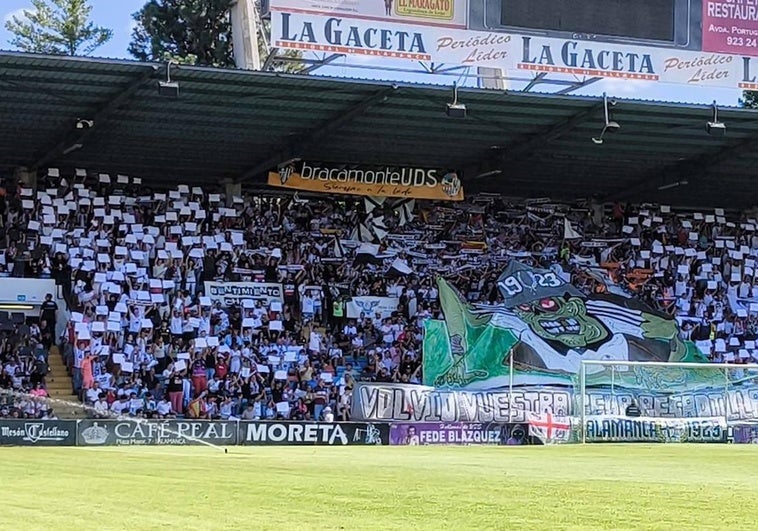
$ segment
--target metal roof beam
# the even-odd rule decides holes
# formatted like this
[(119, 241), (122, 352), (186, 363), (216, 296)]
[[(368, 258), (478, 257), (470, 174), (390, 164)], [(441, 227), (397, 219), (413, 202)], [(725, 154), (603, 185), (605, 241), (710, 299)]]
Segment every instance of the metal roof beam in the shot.
[(503, 169), (506, 164), (514, 162), (536, 149), (541, 148), (570, 132), (590, 118), (597, 112), (603, 109), (603, 103), (597, 103), (552, 125), (542, 132), (531, 135), (525, 139), (518, 140), (509, 145), (495, 150), (486, 157), (473, 164), (463, 165), (465, 175), (473, 175), (475, 180), (484, 175), (491, 175)]
[[(83, 143), (103, 122), (138, 90), (145, 82), (151, 78), (158, 69), (157, 65), (149, 65), (143, 72), (126, 86), (114, 97), (101, 107), (95, 110), (93, 115), (80, 118), (93, 121), (89, 129), (78, 129), (77, 123), (73, 123), (71, 129), (65, 133), (59, 142), (36, 160), (30, 167), (31, 171), (35, 171), (58, 157), (70, 146)], [(72, 121), (78, 119), (73, 116)]]
[(332, 133), (364, 113), (369, 109), (377, 104), (385, 101), (388, 97), (400, 88), (394, 84), (374, 93), (344, 112), (340, 111), (333, 117), (327, 119), (317, 126), (305, 133), (289, 139), (273, 150), (274, 154), (261, 161), (245, 172), (235, 182), (241, 183), (252, 178), (261, 173), (268, 170), (284, 161), (297, 157), (299, 153), (320, 144)]
[(587, 78), (580, 82), (578, 82), (574, 85), (569, 86), (563, 89), (556, 91), (555, 94), (562, 95), (569, 94), (574, 91), (578, 90), (603, 79), (599, 77), (594, 77), (592, 78)]
[(551, 126), (545, 131), (532, 135), (525, 140), (515, 142), (498, 150), (496, 154), (492, 155), (489, 161), (484, 161), (483, 166), (489, 167), (493, 163), (497, 166), (501, 166), (509, 162), (512, 162), (535, 149), (543, 147), (568, 133), (591, 117), (594, 114), (603, 108), (603, 104), (599, 103), (591, 106)]
[(570, 132), (578, 126), (586, 121), (597, 112), (603, 109), (603, 103), (598, 103), (587, 108), (555, 124), (545, 131), (534, 135), (527, 140), (511, 146), (507, 146), (503, 149), (504, 153), (500, 157), (500, 161), (504, 163), (512, 161), (535, 149), (543, 147)]
[(344, 56), (344, 54), (332, 54), (307, 67), (301, 70), (300, 74), (308, 74)]
[(738, 142), (725, 146), (715, 153), (706, 153), (651, 172), (646, 175), (635, 184), (619, 193), (609, 195), (603, 199), (608, 201), (613, 200), (617, 201), (633, 198), (655, 187), (678, 182), (686, 179), (690, 185), (706, 176), (710, 170), (735, 157), (758, 148), (758, 137), (748, 137)]
[(524, 92), (529, 92), (537, 85), (547, 76), (547, 73), (541, 72), (536, 75), (522, 90)]
[(275, 47), (272, 47), (269, 52), (268, 56), (266, 58), (261, 70), (265, 72), (271, 69), (278, 54), (279, 48)]

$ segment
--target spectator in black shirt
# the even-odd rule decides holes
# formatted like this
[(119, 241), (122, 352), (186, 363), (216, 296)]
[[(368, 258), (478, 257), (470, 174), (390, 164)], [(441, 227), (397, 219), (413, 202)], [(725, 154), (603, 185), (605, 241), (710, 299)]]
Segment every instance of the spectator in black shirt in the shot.
[(45, 301), (41, 304), (40, 321), (47, 321), (48, 324), (52, 324), (53, 326), (56, 321), (56, 316), (58, 308), (57, 304), (53, 300), (53, 295), (48, 293), (45, 297)]

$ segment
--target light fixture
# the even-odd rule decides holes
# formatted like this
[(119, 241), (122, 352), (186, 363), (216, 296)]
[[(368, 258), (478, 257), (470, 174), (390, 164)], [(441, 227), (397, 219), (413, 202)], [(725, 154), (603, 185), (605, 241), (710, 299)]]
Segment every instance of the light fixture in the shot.
[(158, 92), (161, 96), (174, 99), (178, 98), (179, 94), (179, 83), (175, 81), (171, 81), (170, 74), (170, 68), (172, 63), (177, 64), (171, 60), (167, 62), (166, 73), (167, 77), (166, 81), (159, 81), (158, 88)]
[(659, 191), (662, 191), (671, 189), (676, 188), (681, 186), (685, 186), (689, 184), (687, 180), (681, 180), (683, 181), (679, 181), (660, 186), (658, 188)]
[(499, 175), (503, 173), (502, 170), (498, 169), (493, 169), (495, 170), (486, 171), (473, 178), (476, 179), (480, 179), (492, 176)]
[(0, 304), (0, 311), (29, 311), (34, 310), (34, 306), (27, 304)]
[(706, 122), (706, 130), (708, 135), (716, 137), (721, 137), (725, 136), (726, 132), (726, 125), (718, 120), (718, 108), (715, 99), (712, 105), (713, 114), (712, 115), (712, 121)]
[(94, 120), (78, 119), (77, 118), (76, 127), (78, 129), (89, 129), (93, 127), (94, 127)]
[(458, 92), (457, 85), (455, 82), (453, 85), (453, 102), (447, 104), (446, 113), (448, 117), (457, 118), (465, 118), (467, 115), (467, 110), (465, 104), (459, 103), (458, 100)]
[(84, 144), (78, 143), (76, 143), (71, 145), (62, 151), (62, 155), (67, 155), (72, 152), (82, 148)]
[(604, 125), (599, 137), (592, 137), (592, 141), (596, 144), (599, 145), (604, 143), (604, 137), (606, 133), (616, 133), (621, 127), (619, 123), (611, 119), (610, 107), (614, 107), (616, 104), (616, 100), (609, 100), (606, 93), (603, 94), (604, 114)]

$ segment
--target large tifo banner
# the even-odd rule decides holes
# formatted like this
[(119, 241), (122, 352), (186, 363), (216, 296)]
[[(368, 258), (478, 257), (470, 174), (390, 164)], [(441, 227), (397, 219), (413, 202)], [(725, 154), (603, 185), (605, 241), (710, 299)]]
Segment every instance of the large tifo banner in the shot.
[[(504, 301), (497, 305), (469, 305), (452, 286), (442, 279), (438, 280), (440, 301), (445, 320), (429, 320), (426, 324), (423, 364), (424, 384), (435, 388), (476, 390), (501, 389), (512, 385), (577, 385), (582, 361), (655, 362), (704, 363), (708, 361), (693, 342), (681, 340), (678, 322), (670, 316), (658, 313), (635, 300), (612, 295), (584, 294), (552, 271), (528, 267), (513, 260), (497, 280)], [(724, 386), (724, 374), (705, 369), (644, 368), (588, 366), (586, 386), (611, 385), (628, 388), (680, 390)]]
[(724, 418), (674, 419), (654, 418), (633, 418), (614, 416), (595, 416), (585, 419), (585, 441), (590, 442), (691, 442), (703, 443), (714, 442), (726, 442), (727, 436), (727, 426)]
[[(429, 422), (508, 423), (529, 421), (529, 413), (549, 411), (558, 415), (580, 415), (576, 405), (580, 403), (572, 389), (544, 386), (526, 386), (514, 388), (511, 394), (508, 389), (474, 391), (464, 390), (443, 390), (417, 385), (357, 383), (353, 391), (352, 418), (356, 420), (380, 422)], [(596, 388), (587, 390), (584, 397), (585, 415), (621, 415), (634, 399), (648, 415), (663, 418), (726, 417), (723, 390), (707, 389), (669, 393), (657, 393), (633, 389)], [(758, 385), (730, 390), (728, 394), (729, 421), (758, 420)]]
[[(755, 89), (758, 51), (758, 7), (750, 0), (693, 0), (689, 2), (664, 2), (669, 8), (663, 15), (671, 20), (651, 20), (646, 7), (625, 2), (616, 19), (629, 22), (619, 27), (593, 27), (591, 10), (601, 13), (620, 6), (592, 0), (578, 4), (588, 12), (583, 25), (580, 19), (574, 27), (560, 27), (546, 15), (551, 9), (530, 8), (526, 0), (510, 4), (523, 4), (527, 12), (526, 20), (509, 22), (502, 0), (453, 0), (432, 2), (417, 0), (368, 0), (324, 2), (309, 0), (271, 0), (272, 46), (287, 49), (391, 58), (479, 67), (495, 67), (511, 72), (557, 73), (571, 75), (730, 88)], [(634, 30), (624, 38), (625, 25)], [(562, 0), (555, 0), (558, 8)]]
[(318, 164), (301, 161), (281, 166), (277, 172), (269, 172), (268, 185), (312, 192), (418, 199), (460, 201), (465, 200), (461, 180), (455, 172), (447, 172), (431, 169), (400, 167), (371, 167), (363, 166), (349, 167)]
[[(750, 373), (738, 368), (725, 373), (718, 365), (704, 366), (707, 359), (692, 342), (681, 340), (678, 322), (634, 300), (610, 295), (585, 295), (552, 271), (534, 268), (512, 261), (497, 280), (504, 301), (497, 305), (469, 305), (448, 282), (438, 279), (440, 303), (446, 320), (426, 321), (423, 364), (424, 386), (360, 383), (353, 391), (352, 419), (370, 421), (421, 422), (525, 422), (531, 413), (549, 413), (561, 416), (579, 416), (582, 403), (585, 415), (621, 415), (634, 400), (647, 416), (667, 418), (727, 418), (731, 421), (758, 419), (758, 387)], [(578, 397), (580, 372), (583, 360), (617, 362), (613, 365), (585, 365), (585, 394)], [(657, 362), (653, 365), (631, 365), (627, 362)], [(693, 369), (682, 364), (697, 362)]]
[(227, 282), (205, 281), (205, 294), (210, 298), (213, 303), (220, 302), (223, 306), (240, 305), (243, 300), (248, 299), (257, 300), (262, 302), (264, 306), (268, 307), (273, 301), (283, 302), (283, 289), (281, 284), (275, 283), (245, 282)]
[(728, 439), (728, 430), (726, 420), (722, 417), (677, 419), (653, 417), (630, 417), (614, 415), (588, 416), (584, 420), (584, 433), (581, 432), (582, 422), (581, 417), (554, 417), (549, 414), (531, 415), (529, 423), (529, 433), (544, 444), (586, 442), (590, 443), (609, 442), (682, 443), (725, 443)]

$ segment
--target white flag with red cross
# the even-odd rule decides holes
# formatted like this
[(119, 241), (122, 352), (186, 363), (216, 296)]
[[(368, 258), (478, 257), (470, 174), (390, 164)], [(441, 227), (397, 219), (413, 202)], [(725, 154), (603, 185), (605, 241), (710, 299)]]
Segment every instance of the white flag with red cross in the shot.
[(556, 416), (549, 412), (541, 413), (530, 412), (528, 416), (529, 428), (530, 435), (539, 438), (544, 444), (568, 442), (570, 440), (571, 428), (570, 418), (565, 416)]

